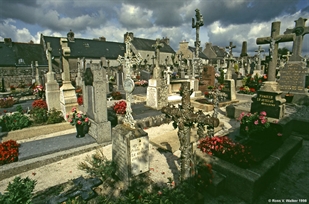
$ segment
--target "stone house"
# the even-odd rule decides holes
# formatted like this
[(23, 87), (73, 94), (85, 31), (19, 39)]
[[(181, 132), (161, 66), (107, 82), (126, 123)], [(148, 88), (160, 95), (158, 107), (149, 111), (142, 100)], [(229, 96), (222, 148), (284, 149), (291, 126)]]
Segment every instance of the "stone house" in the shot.
[[(101, 37), (98, 39), (92, 39), (74, 38), (74, 34), (71, 30), (67, 35), (68, 42), (68, 46), (70, 49), (70, 53), (67, 57), (69, 63), (71, 75), (71, 80), (75, 80), (78, 71), (77, 67), (78, 59), (79, 59), (86, 64), (90, 62), (97, 63), (101, 60), (101, 57), (105, 57), (107, 61), (108, 66), (112, 69), (118, 69), (120, 65), (117, 59), (119, 55), (123, 56), (125, 52), (125, 44), (123, 43), (106, 41), (106, 37)], [(52, 59), (53, 71), (56, 73), (57, 79), (61, 79), (61, 56), (61, 37), (44, 36), (42, 33), (41, 36), (40, 42), (43, 46), (45, 51), (47, 48), (47, 42), (49, 42), (52, 49)], [(86, 68), (82, 66), (81, 69)]]
[[(30, 86), (35, 78), (36, 72), (36, 68), (38, 68), (39, 75), (43, 76), (48, 69), (48, 64), (46, 56), (43, 47), (39, 44), (35, 44), (32, 42), (28, 43), (24, 43), (14, 42), (9, 38), (5, 38), (3, 42), (0, 42), (0, 76), (4, 78), (4, 84), (6, 89), (11, 86), (18, 87), (26, 87)], [(41, 79), (42, 81), (45, 79)]]
[[(143, 59), (143, 62), (141, 63), (142, 67), (145, 67), (145, 65), (151, 66), (155, 65), (155, 57), (154, 59), (155, 53), (155, 48), (153, 48), (153, 45), (156, 44), (156, 39), (148, 39), (135, 37), (133, 33), (132, 32), (128, 32), (124, 34), (124, 41), (125, 41), (128, 35), (129, 35), (132, 40), (131, 43), (132, 44), (131, 48), (134, 54), (140, 53)], [(162, 67), (162, 65), (173, 65), (172, 59), (175, 55), (175, 51), (173, 49), (169, 44), (169, 38), (164, 38), (164, 37), (159, 41), (165, 45), (160, 49), (160, 61), (159, 63)]]
[(203, 52), (209, 59), (209, 63), (212, 64), (217, 64), (218, 60), (222, 61), (221, 62), (222, 65), (225, 57), (226, 57), (227, 52), (226, 54), (225, 48), (220, 47), (215, 45), (212, 45), (212, 43), (206, 43), (205, 46), (205, 50), (204, 48)]
[[(180, 54), (182, 55), (182, 59), (185, 61), (189, 59), (189, 60), (193, 60), (192, 59), (195, 55), (196, 48), (191, 46), (189, 46), (189, 42), (183, 41), (179, 43), (179, 50), (176, 52), (177, 56), (177, 61)], [(209, 58), (206, 54), (202, 52), (202, 48), (200, 48), (199, 54), (199, 58), (203, 60), (203, 64), (207, 64)]]

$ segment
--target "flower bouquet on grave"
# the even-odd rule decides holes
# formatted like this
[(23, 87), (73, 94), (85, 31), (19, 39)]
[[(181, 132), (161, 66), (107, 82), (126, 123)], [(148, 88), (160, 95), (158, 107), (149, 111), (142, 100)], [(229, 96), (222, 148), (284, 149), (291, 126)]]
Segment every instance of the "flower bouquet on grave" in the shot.
[(117, 102), (116, 102), (113, 107), (113, 109), (116, 113), (117, 114), (125, 114), (126, 112), (126, 108), (127, 106), (126, 101), (122, 100)]
[(44, 87), (42, 85), (38, 85), (34, 88), (33, 93), (37, 98), (43, 98), (44, 92)]
[(81, 112), (77, 112), (76, 108), (74, 106), (72, 109), (73, 114), (71, 119), (68, 113), (66, 116), (71, 125), (76, 127), (77, 133), (76, 137), (78, 138), (82, 137), (86, 136), (85, 135), (88, 131), (89, 123), (89, 119), (86, 115)]

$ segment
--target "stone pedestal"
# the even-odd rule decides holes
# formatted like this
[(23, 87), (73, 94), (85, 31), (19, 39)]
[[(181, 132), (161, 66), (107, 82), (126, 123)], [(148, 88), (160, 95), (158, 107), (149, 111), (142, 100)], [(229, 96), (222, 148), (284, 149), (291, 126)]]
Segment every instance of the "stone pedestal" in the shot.
[(193, 93), (192, 93), (191, 97), (198, 97), (202, 96), (202, 93), (199, 89), (198, 91), (199, 87), (199, 80), (195, 79), (190, 79), (190, 90), (193, 89)]
[(253, 113), (257, 112), (259, 113), (262, 111), (266, 111), (267, 115), (267, 117), (271, 118), (280, 119), (284, 116), (285, 110), (285, 99), (281, 98), (282, 91), (279, 90), (279, 87), (277, 82), (269, 81), (263, 83), (263, 85), (259, 91), (257, 92), (257, 96), (253, 97), (252, 100), (251, 108), (250, 112)]
[(149, 82), (147, 90), (147, 97), (146, 106), (148, 106), (150, 107), (158, 110), (167, 105), (168, 101), (168, 97), (167, 90), (165, 90), (163, 89), (168, 87), (162, 87), (161, 84), (162, 83), (160, 79), (150, 79)]
[(76, 89), (72, 86), (70, 81), (65, 81), (61, 87), (60, 90), (60, 104), (61, 110), (64, 116), (65, 116), (68, 114), (72, 114), (72, 111), (71, 111), (73, 107), (78, 107), (76, 95), (75, 90)]
[(117, 166), (116, 173), (120, 180), (124, 182), (125, 188), (129, 187), (133, 178), (139, 175), (149, 171), (149, 138), (147, 133), (140, 129), (132, 129), (127, 126), (121, 124), (116, 126), (113, 130), (112, 145), (112, 159)]
[(54, 108), (57, 110), (59, 110), (61, 109), (60, 104), (60, 93), (59, 86), (55, 79), (55, 75), (52, 71), (52, 73), (47, 73), (47, 82), (45, 85), (45, 89), (46, 89), (45, 93), (46, 97), (46, 102), (48, 106), (49, 111), (50, 110)]

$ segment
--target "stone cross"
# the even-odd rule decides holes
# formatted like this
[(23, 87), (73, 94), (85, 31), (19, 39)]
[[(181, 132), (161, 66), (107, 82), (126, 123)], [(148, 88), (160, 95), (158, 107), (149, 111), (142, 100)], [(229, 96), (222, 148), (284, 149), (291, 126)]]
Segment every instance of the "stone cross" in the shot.
[[(124, 57), (123, 57), (119, 55), (118, 60), (124, 67), (125, 77), (124, 84), (124, 88), (126, 92), (126, 100), (127, 104), (125, 117), (124, 120), (124, 124), (125, 124), (134, 129), (135, 129), (135, 125), (136, 121), (134, 119), (132, 115), (132, 110), (131, 106), (132, 94), (134, 87), (134, 82), (131, 78), (132, 70), (133, 65), (137, 65), (142, 61), (142, 57), (139, 53), (136, 55), (134, 57), (131, 51), (131, 40), (132, 40), (128, 35), (125, 42), (126, 44), (126, 52)], [(130, 89), (129, 91), (127, 90)]]
[(47, 48), (48, 54), (47, 52), (48, 58), (48, 63), (49, 71), (51, 74), (52, 70), (52, 56), (51, 52), (52, 54), (52, 49), (50, 45), (50, 42), (47, 42)]
[[(196, 24), (194, 18), (192, 18), (192, 28), (196, 28), (196, 32), (195, 51), (195, 58), (198, 59), (199, 59), (199, 55), (200, 45), (201, 43), (199, 39), (199, 33), (200, 27), (204, 25), (203, 21), (203, 17), (200, 13), (199, 9), (197, 9), (195, 10), (196, 14)], [(194, 62), (193, 60), (192, 67), (192, 78), (195, 79), (195, 69)], [(197, 60), (197, 65), (198, 69), (200, 69), (201, 61), (199, 60)], [(200, 70), (198, 70), (198, 74), (200, 74)]]
[(270, 44), (270, 48), (272, 49), (271, 56), (272, 56), (269, 63), (268, 72), (268, 81), (275, 81), (276, 79), (276, 69), (278, 53), (278, 43), (285, 42), (289, 42), (294, 40), (295, 39), (295, 35), (293, 34), (288, 34), (280, 35), (280, 26), (281, 22), (277, 21), (279, 22), (273, 22), (271, 28), (271, 33), (270, 37), (266, 37), (258, 38), (257, 37), (256, 42), (258, 45), (263, 44)]
[[(178, 128), (178, 137), (180, 142), (181, 158), (181, 180), (183, 181), (191, 177), (191, 173), (193, 152), (192, 148), (190, 144), (190, 137), (191, 127), (193, 123), (197, 123), (198, 127), (202, 129), (205, 125), (209, 125), (213, 127), (219, 127), (219, 118), (210, 117), (209, 115), (204, 115), (202, 111), (195, 113), (193, 112), (194, 108), (191, 105), (190, 100), (190, 96), (193, 92), (193, 89), (190, 90), (190, 82), (184, 80), (181, 82), (180, 95), (182, 96), (181, 105), (177, 107), (169, 105), (161, 109), (162, 113), (166, 114), (166, 117), (173, 121), (173, 126)], [(198, 131), (199, 136), (203, 132)]]
[(61, 38), (60, 41), (61, 46), (62, 50), (61, 54), (62, 62), (63, 73), (62, 74), (63, 81), (70, 81), (70, 74), (69, 63), (67, 57), (70, 56), (71, 52), (70, 47), (68, 45), (68, 40), (65, 38)]
[(300, 17), (298, 20), (295, 20), (295, 27), (292, 29), (286, 29), (286, 32), (285, 30), (284, 34), (288, 34), (295, 33), (296, 35), (293, 45), (292, 55), (290, 60), (293, 61), (301, 61), (302, 59), (301, 54), (302, 48), (303, 36), (309, 33), (309, 27), (307, 26), (306, 28), (305, 23), (308, 20)]
[(289, 51), (288, 51), (286, 55), (283, 55), (281, 56), (286, 58), (286, 62), (289, 61), (290, 57), (292, 56)]
[(159, 77), (161, 76), (160, 69), (160, 64), (159, 66), (160, 60), (160, 49), (164, 47), (164, 44), (162, 43), (160, 43), (160, 38), (157, 38), (156, 40), (156, 44), (154, 44), (151, 46), (155, 49), (156, 65), (156, 66), (154, 70), (153, 77), (155, 79), (161, 78)]
[(261, 60), (260, 56), (261, 52), (264, 52), (264, 49), (261, 49), (261, 45), (260, 47), (259, 45), (258, 50), (254, 51), (257, 52), (258, 63), (257, 66), (257, 70), (261, 70)]
[(233, 57), (232, 50), (233, 48), (237, 48), (235, 47), (237, 46), (233, 45), (233, 42), (230, 42), (229, 46), (226, 46), (226, 49), (228, 49), (229, 57)]

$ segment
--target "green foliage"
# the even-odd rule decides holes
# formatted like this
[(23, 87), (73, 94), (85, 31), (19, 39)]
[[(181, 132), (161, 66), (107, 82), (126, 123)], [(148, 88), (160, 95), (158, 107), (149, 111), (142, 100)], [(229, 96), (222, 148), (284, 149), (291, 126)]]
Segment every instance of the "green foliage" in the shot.
[(31, 118), (33, 119), (34, 123), (39, 124), (45, 123), (46, 122), (48, 118), (47, 114), (47, 110), (44, 108), (42, 108), (37, 106), (33, 108), (30, 112)]
[(106, 160), (108, 159), (104, 156), (103, 151), (98, 149), (95, 155), (94, 153), (91, 157), (87, 156), (85, 162), (81, 162), (78, 166), (78, 168), (85, 171), (91, 175), (91, 176), (100, 177), (104, 181), (109, 178), (115, 177), (114, 176), (116, 167), (114, 163), (112, 161)]
[(19, 177), (15, 177), (12, 184), (10, 181), (5, 193), (2, 195), (0, 195), (0, 203), (5, 204), (31, 204), (32, 197), (32, 193), (34, 189), (37, 182), (27, 177), (23, 179)]
[(23, 109), (21, 105), (19, 105), (16, 107), (16, 111), (22, 114), (23, 114)]
[(28, 117), (22, 114), (22, 113), (16, 112), (18, 113), (10, 114), (12, 115), (7, 114), (3, 116), (0, 120), (0, 125), (2, 126), (3, 130), (4, 131), (8, 131), (21, 129), (26, 127), (30, 126), (31, 122)]
[(63, 121), (64, 121), (64, 119), (61, 111), (57, 111), (56, 109), (51, 109), (48, 113), (47, 125), (48, 124), (50, 124), (59, 123)]

